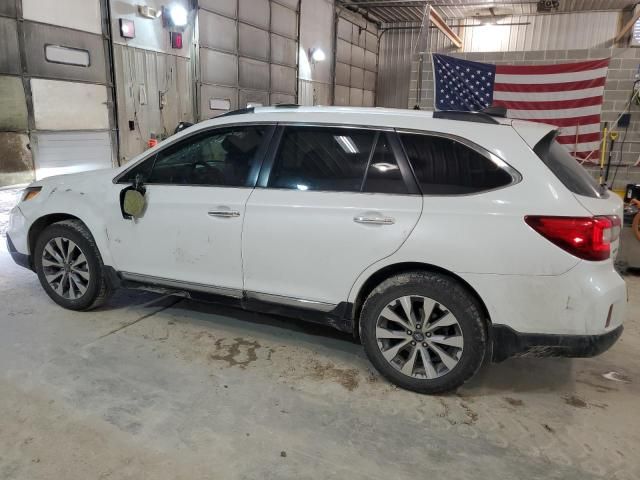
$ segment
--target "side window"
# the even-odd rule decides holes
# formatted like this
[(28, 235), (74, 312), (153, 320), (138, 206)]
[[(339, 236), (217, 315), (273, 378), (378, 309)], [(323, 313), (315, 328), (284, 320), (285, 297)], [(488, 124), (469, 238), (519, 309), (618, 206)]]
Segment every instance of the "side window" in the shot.
[(360, 192), (376, 133), (368, 130), (326, 127), (287, 127), (283, 134), (271, 173), (268, 186), (274, 188), (306, 190)]
[(147, 183), (155, 184), (227, 186), (235, 187), (246, 186), (249, 180), (249, 175), (257, 160), (256, 155), (262, 143), (267, 126), (247, 126), (202, 133), (187, 138), (158, 152), (150, 175), (145, 179)]
[(408, 194), (408, 189), (388, 139), (387, 134), (381, 133), (378, 138), (373, 156), (372, 156), (367, 173), (363, 191), (370, 193)]
[(139, 174), (143, 182), (145, 182), (149, 179), (154, 163), (155, 159), (155, 155), (139, 163), (118, 180), (118, 183), (133, 183)]
[(500, 166), (476, 151), (452, 139), (420, 134), (402, 134), (401, 139), (423, 193), (429, 195), (455, 195), (475, 193), (489, 190), (508, 185), (513, 181), (511, 175)]

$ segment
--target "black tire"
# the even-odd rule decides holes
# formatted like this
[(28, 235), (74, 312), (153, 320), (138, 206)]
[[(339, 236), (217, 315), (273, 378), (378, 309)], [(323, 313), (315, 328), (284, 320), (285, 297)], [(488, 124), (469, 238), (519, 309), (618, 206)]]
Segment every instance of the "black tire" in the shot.
[[(87, 228), (80, 220), (71, 219), (52, 224), (45, 229), (37, 239), (34, 251), (34, 263), (38, 277), (42, 286), (51, 299), (59, 305), (67, 309), (82, 311), (93, 309), (103, 304), (113, 292), (106, 276), (101, 256), (93, 237)], [(89, 278), (86, 290), (82, 295), (75, 299), (67, 298), (58, 294), (46, 279), (43, 263), (43, 251), (48, 242), (57, 237), (73, 241), (86, 258), (89, 272)]]
[[(365, 301), (360, 316), (360, 334), (365, 351), (370, 361), (381, 374), (394, 384), (404, 389), (426, 394), (436, 394), (453, 390), (461, 386), (473, 376), (482, 365), (487, 349), (487, 327), (478, 301), (458, 282), (451, 277), (441, 274), (423, 271), (415, 271), (400, 274), (385, 280), (372, 291)], [(376, 335), (378, 319), (383, 310), (395, 300), (405, 296), (425, 297), (445, 306), (458, 322), (456, 327), (462, 334), (462, 347), (456, 365), (441, 376), (434, 378), (414, 378), (415, 369), (411, 368), (412, 375), (403, 374), (394, 364), (400, 356), (393, 359), (394, 366), (384, 357)], [(432, 349), (424, 349), (434, 355)], [(407, 346), (406, 350), (416, 348)]]

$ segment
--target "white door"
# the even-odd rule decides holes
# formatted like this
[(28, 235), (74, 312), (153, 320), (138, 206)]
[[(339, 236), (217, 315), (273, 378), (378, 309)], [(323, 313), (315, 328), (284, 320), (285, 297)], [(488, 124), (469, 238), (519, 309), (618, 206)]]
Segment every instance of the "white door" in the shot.
[(351, 287), (358, 276), (367, 267), (397, 250), (412, 231), (421, 213), (422, 200), (407, 178), (408, 170), (397, 162), (387, 133), (363, 129), (291, 126), (285, 128), (273, 165), (266, 188), (256, 188), (247, 204), (243, 241), (243, 257), (245, 288), (249, 294), (272, 295), (266, 299), (285, 301), (291, 300), (317, 302), (329, 308), (347, 299)]
[(114, 215), (109, 224), (109, 241), (116, 269), (136, 278), (143, 276), (189, 283), (196, 289), (200, 286), (214, 286), (222, 293), (242, 294), (241, 234), (246, 202), (250, 196), (266, 141), (273, 127), (265, 126), (247, 126), (219, 129), (194, 135), (169, 146), (158, 153), (157, 158), (146, 160), (127, 172), (118, 185), (114, 185), (114, 196), (138, 175), (143, 178), (146, 189), (146, 210), (141, 218), (134, 220), (123, 219), (121, 215)]

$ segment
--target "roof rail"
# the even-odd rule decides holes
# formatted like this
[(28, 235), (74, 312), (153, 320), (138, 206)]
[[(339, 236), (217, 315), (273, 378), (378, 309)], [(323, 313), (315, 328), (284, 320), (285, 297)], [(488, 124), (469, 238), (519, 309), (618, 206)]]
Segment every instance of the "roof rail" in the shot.
[(484, 112), (458, 111), (437, 111), (433, 113), (433, 118), (454, 120), (490, 124), (499, 124), (501, 123), (490, 115)]
[(273, 106), (276, 108), (298, 108), (302, 105), (294, 104), (277, 104)]
[(480, 111), (483, 113), (496, 117), (506, 118), (507, 114), (507, 109), (503, 107), (498, 107), (490, 106)]
[(245, 108), (233, 110), (227, 112), (216, 117), (214, 118), (218, 118), (243, 114), (254, 113), (254, 107), (247, 107), (249, 108)]

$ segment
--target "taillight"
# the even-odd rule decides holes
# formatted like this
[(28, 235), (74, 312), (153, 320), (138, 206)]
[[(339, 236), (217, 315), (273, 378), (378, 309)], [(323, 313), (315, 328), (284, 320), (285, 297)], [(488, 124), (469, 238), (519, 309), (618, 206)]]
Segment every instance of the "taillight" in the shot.
[(619, 239), (621, 232), (622, 227), (622, 223), (620, 217), (616, 216), (610, 216), (606, 218), (609, 218), (612, 222), (612, 237), (611, 242), (613, 242)]
[(614, 218), (620, 220), (616, 217), (599, 216), (595, 217), (569, 217), (547, 216), (526, 216), (525, 221), (529, 226), (554, 244), (575, 256), (584, 260), (599, 261), (609, 259), (611, 250), (609, 245), (618, 238), (614, 236)]

